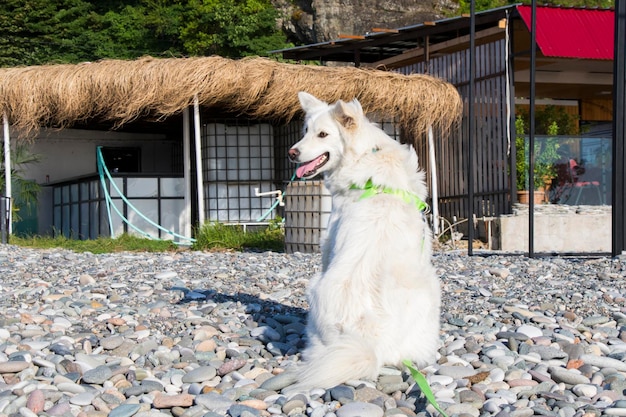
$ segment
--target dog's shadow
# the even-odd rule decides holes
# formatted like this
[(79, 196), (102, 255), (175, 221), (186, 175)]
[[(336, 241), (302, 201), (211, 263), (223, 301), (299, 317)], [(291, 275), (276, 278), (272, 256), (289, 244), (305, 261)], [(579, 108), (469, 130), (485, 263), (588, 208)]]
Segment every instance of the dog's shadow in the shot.
[(263, 344), (265, 349), (273, 355), (287, 355), (292, 356), (302, 352), (305, 345), (305, 332), (307, 309), (285, 304), (268, 298), (262, 299), (258, 296), (241, 292), (230, 294), (224, 293), (211, 289), (190, 289), (183, 287), (172, 287), (171, 291), (179, 291), (183, 294), (176, 304), (183, 304), (198, 303), (197, 308), (207, 319), (218, 327), (228, 321), (228, 317), (235, 315), (246, 314), (245, 319), (238, 319), (249, 328), (249, 335), (238, 334), (239, 338), (255, 339)]
[[(308, 310), (269, 299), (262, 299), (254, 295), (240, 292), (232, 294), (221, 293), (211, 289), (199, 289), (191, 290), (180, 287), (172, 287), (171, 291), (181, 291), (183, 296), (177, 304), (198, 303), (198, 309), (209, 315), (216, 312), (215, 308), (222, 310), (217, 314), (222, 318), (231, 311), (235, 314), (243, 309), (249, 320), (252, 320), (250, 338), (255, 339), (264, 345), (265, 349), (274, 355), (284, 355), (293, 356), (301, 353), (306, 343), (305, 327)], [(428, 403), (416, 383), (403, 397), (402, 401), (414, 404), (414, 413), (424, 412), (429, 415), (426, 409)], [(384, 400), (382, 396), (372, 401), (384, 408)], [(253, 332), (255, 327), (271, 328), (271, 331)], [(235, 303), (237, 308), (231, 309), (229, 303)]]

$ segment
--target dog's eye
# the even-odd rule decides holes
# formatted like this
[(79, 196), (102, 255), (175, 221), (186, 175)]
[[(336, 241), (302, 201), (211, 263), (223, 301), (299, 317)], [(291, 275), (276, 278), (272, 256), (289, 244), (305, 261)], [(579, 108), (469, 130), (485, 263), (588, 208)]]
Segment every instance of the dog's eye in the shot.
[(329, 135), (326, 132), (322, 131), (318, 133), (318, 137), (323, 138), (327, 137)]

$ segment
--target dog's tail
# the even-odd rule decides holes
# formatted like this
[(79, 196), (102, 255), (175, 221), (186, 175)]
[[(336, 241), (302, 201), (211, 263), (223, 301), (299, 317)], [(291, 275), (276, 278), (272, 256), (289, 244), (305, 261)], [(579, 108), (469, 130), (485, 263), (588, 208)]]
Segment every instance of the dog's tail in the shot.
[(362, 338), (344, 335), (340, 339), (330, 346), (319, 345), (308, 348), (305, 352), (305, 362), (297, 368), (297, 383), (282, 390), (286, 393), (306, 391), (315, 388), (330, 388), (350, 380), (365, 378), (372, 379), (377, 377), (380, 367), (376, 354), (369, 343)]

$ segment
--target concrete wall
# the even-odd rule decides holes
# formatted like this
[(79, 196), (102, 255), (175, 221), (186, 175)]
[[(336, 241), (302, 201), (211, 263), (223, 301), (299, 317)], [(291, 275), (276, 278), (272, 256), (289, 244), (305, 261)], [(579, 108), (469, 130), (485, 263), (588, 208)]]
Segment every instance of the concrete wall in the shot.
[[(534, 221), (534, 251), (539, 252), (610, 252), (612, 243), (611, 228), (612, 215), (609, 209), (602, 213), (568, 213), (536, 214)], [(528, 214), (504, 216), (495, 219), (492, 231), (492, 249), (497, 249), (507, 252), (527, 252), (529, 236), (528, 229)]]

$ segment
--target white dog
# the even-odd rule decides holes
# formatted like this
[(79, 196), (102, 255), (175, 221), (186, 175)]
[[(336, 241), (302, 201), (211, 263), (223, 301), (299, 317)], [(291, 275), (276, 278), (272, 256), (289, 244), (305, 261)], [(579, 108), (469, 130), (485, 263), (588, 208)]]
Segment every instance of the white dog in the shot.
[(352, 379), (375, 378), (384, 364), (400, 366), (404, 359), (412, 360), (418, 367), (434, 362), (439, 338), (440, 285), (431, 262), (431, 236), (422, 211), (427, 193), (423, 172), (419, 171), (417, 156), (412, 147), (396, 142), (366, 118), (359, 101), (326, 103), (303, 91), (298, 98), (306, 115), (304, 137), (289, 150), (289, 159), (302, 165), (297, 168), (298, 177), (311, 178), (323, 172), (326, 186), (332, 194), (332, 210), (325, 240), (322, 245), (322, 272), (311, 280), (308, 293), (310, 308), (307, 326), (308, 345), (303, 354), (304, 364), (298, 369), (297, 382), (286, 390), (301, 391), (316, 387), (329, 388)]

